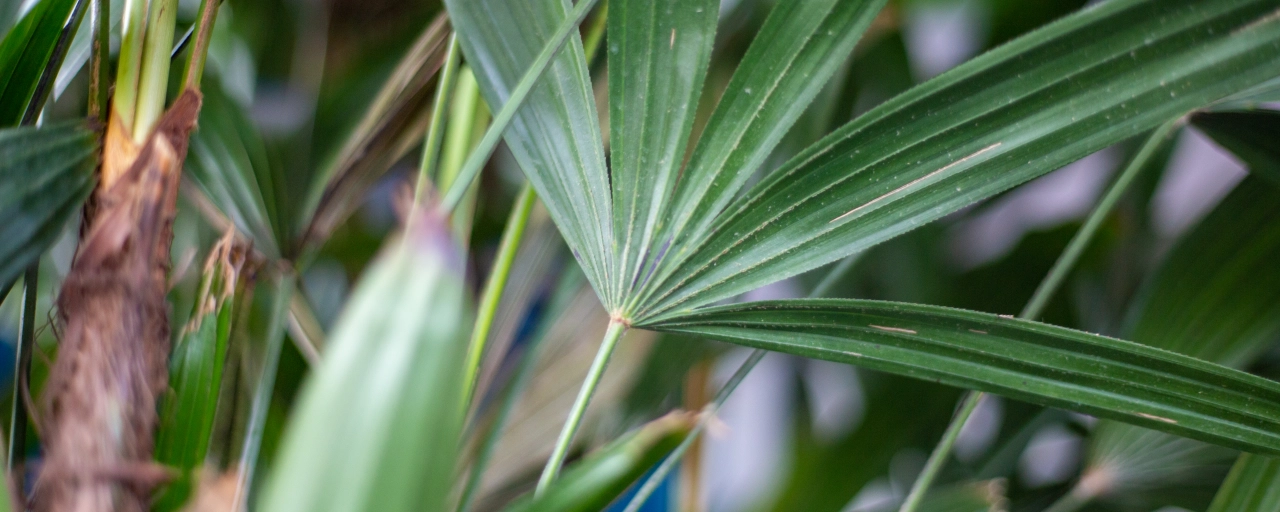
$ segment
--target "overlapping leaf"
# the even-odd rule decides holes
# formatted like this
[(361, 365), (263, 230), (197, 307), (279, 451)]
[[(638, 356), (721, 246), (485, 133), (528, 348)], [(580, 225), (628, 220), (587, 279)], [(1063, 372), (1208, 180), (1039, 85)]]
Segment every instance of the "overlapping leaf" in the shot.
[(708, 64), (719, 11), (718, 2), (709, 0), (615, 0), (610, 7), (608, 33), (611, 157), (615, 245), (618, 264), (609, 293), (616, 295), (630, 290), (642, 277), (643, 265), (684, 160), (685, 149)]
[[(599, 125), (580, 37), (574, 33), (550, 65), (506, 130), (506, 143), (540, 196), (597, 293), (605, 290), (608, 278), (613, 275), (612, 220), (609, 181), (603, 154)], [(521, 0), (446, 0), (446, 6), (462, 47), (488, 105), (495, 111), (505, 104), (515, 86), (559, 26), (568, 16), (571, 7), (566, 0), (529, 1)]]
[(463, 388), (468, 318), (463, 262), (444, 219), (425, 216), (413, 222), (402, 240), (394, 241), (356, 289), (331, 338), (329, 352), (306, 383), (258, 508), (264, 511), (344, 511), (357, 510), (400, 511), (443, 510), (452, 489), (457, 462), (458, 438), (464, 418)]
[(43, 70), (51, 57), (64, 25), (68, 19), (77, 0), (41, 0), (12, 28), (0, 43), (0, 126), (14, 126), (20, 121), (28, 104), (34, 95)]
[(708, 308), (651, 326), (656, 329), (702, 336), (738, 344), (871, 368), (1082, 412), (1251, 451), (1280, 455), (1280, 384), (1194, 358), (1133, 343), (1039, 323), (942, 307), (858, 300), (797, 300), (754, 303)]
[(0, 130), (0, 218), (5, 219), (0, 225), (0, 283), (8, 283), (33, 262), (52, 244), (67, 222), (78, 210), (92, 188), (96, 149), (96, 135), (76, 121), (38, 128), (29, 127)]
[(656, 286), (662, 290), (636, 314), (638, 322), (723, 299), (843, 257), (1037, 176), (1187, 112), (1280, 74), (1280, 22), (1274, 2), (1263, 0), (1196, 1), (1192, 0), (1114, 0), (1088, 8), (989, 52), (886, 103), (835, 132), (760, 183), (719, 218), (707, 239), (675, 242), (693, 245), (677, 269)]

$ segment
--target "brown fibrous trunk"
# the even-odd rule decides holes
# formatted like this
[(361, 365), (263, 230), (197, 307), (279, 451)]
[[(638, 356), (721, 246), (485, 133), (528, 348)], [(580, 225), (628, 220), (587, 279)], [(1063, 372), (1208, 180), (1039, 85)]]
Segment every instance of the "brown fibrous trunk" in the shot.
[(167, 386), (169, 330), (166, 296), (172, 226), (182, 165), (201, 102), (198, 91), (186, 90), (160, 120), (140, 150), (119, 137), (120, 130), (109, 130), (100, 180), (75, 258), (57, 300), (61, 338), (57, 357), (44, 392), (43, 433), (45, 457), (34, 495), (36, 510), (58, 512), (141, 512), (146, 510), (151, 488), (167, 474), (151, 462), (158, 399)]

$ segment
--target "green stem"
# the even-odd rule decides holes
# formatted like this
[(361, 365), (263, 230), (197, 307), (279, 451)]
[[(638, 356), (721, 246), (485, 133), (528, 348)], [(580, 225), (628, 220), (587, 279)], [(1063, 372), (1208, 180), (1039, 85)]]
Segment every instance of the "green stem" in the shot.
[(110, 0), (94, 0), (93, 17), (94, 28), (92, 46), (92, 53), (90, 59), (90, 79), (88, 99), (88, 112), (89, 116), (105, 123), (107, 120), (110, 83), (109, 79), (110, 59)]
[(618, 342), (627, 328), (626, 324), (617, 320), (611, 320), (600, 347), (585, 379), (555, 446), (551, 456), (543, 470), (535, 491), (535, 496), (541, 495), (557, 476), (579, 427), (588, 404), (606, 368), (610, 358)]
[(195, 41), (189, 61), (182, 78), (183, 89), (199, 90), (204, 69), (206, 64), (209, 44), (212, 35), (214, 23), (222, 0), (202, 0), (197, 16), (198, 23), (193, 28)]
[[(421, 208), (426, 193), (435, 175), (440, 148), (443, 137), (446, 114), (448, 110), (447, 104), (452, 97), (454, 85), (456, 81), (459, 58), (459, 47), (456, 31), (450, 35), (445, 62), (440, 74), (428, 129), (425, 137), (422, 157), (413, 200), (413, 210)], [(410, 215), (411, 219), (417, 217)]]
[(442, 202), (444, 211), (451, 212), (459, 205), (470, 186), (496, 148), (504, 132), (521, 106), (531, 90), (553, 59), (568, 40), (570, 35), (576, 33), (578, 25), (598, 0), (581, 0), (567, 18), (561, 24), (512, 91), (510, 96), (494, 117), (492, 123), (482, 139), (463, 165), (458, 177), (448, 189)]
[(511, 212), (499, 246), (493, 269), (485, 285), (468, 350), (466, 371), (467, 371), (465, 395), (468, 408), (472, 400), (479, 370), (493, 323), (520, 244), (528, 224), (531, 213), (537, 197), (531, 185), (526, 181), (519, 194), (516, 203)]
[[(1165, 123), (1152, 132), (1139, 151), (1100, 200), (1039, 285), (1019, 315), (1020, 319), (1033, 319), (1039, 317), (1096, 233), (1104, 220), (1108, 217), (1129, 186), (1173, 130), (1181, 124), (1181, 117)], [(903, 504), (899, 512), (914, 512), (949, 456), (954, 445), (955, 439), (985, 393), (969, 391), (966, 395), (962, 406), (951, 422), (942, 440), (937, 444), (926, 465)]]
[(144, 142), (154, 124), (161, 116), (165, 107), (171, 57), (170, 53), (174, 37), (177, 4), (177, 0), (152, 0), (146, 31), (146, 39), (142, 59), (142, 67), (137, 87), (136, 106), (132, 128), (132, 136), (135, 142), (140, 143)]
[(123, 33), (117, 65), (117, 72), (112, 99), (112, 111), (120, 120), (127, 133), (132, 133), (137, 107), (139, 83), (142, 68), (147, 22), (147, 0), (126, 0), (123, 16), (122, 29)]
[(1092, 500), (1092, 496), (1087, 496), (1079, 495), (1074, 492), (1070, 492), (1046, 508), (1044, 512), (1074, 512), (1085, 506)]
[(968, 419), (976, 409), (986, 393), (974, 392), (967, 392), (962, 401), (960, 407), (949, 424), (943, 436), (929, 457), (920, 475), (914, 483), (907, 497), (901, 506), (900, 511), (913, 511), (918, 508), (928, 489), (948, 459), (957, 439)]
[(262, 367), (254, 390), (245, 432), (245, 436), (239, 459), (239, 473), (233, 502), (242, 506), (246, 503), (254, 477), (261, 448), (262, 439), (272, 398), (285, 336), (285, 328), (292, 294), (296, 286), (296, 274), (292, 269), (280, 268), (271, 292), (270, 317), (267, 325)]

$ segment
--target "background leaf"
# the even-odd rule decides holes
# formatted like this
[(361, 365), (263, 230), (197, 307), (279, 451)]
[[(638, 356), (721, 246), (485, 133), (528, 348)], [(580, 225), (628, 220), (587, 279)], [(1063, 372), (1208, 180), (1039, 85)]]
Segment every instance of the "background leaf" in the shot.
[(1250, 171), (1271, 181), (1273, 185), (1280, 187), (1280, 145), (1275, 142), (1280, 139), (1280, 112), (1261, 110), (1246, 112), (1219, 112), (1195, 114), (1192, 118), (1192, 123), (1220, 145), (1233, 153), (1243, 161)]
[(10, 282), (41, 255), (52, 244), (67, 222), (76, 214), (92, 188), (93, 182), (92, 172), (96, 162), (96, 135), (78, 122), (66, 122), (39, 128), (28, 127), (0, 130), (0, 217), (6, 220), (0, 224), (0, 283)]

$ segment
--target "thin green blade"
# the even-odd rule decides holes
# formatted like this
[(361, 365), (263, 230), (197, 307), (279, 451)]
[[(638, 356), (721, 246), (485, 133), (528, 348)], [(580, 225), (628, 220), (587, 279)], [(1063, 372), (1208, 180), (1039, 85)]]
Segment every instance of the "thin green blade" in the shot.
[(610, 6), (608, 25), (611, 163), (614, 210), (613, 226), (618, 265), (613, 289), (620, 293), (629, 293), (641, 278), (656, 230), (679, 174), (710, 57), (719, 11), (719, 2), (712, 0), (614, 0)]
[(690, 158), (666, 215), (657, 243), (648, 257), (655, 262), (662, 261), (658, 276), (666, 274), (704, 239), (716, 216), (726, 208), (761, 165), (848, 55), (884, 4), (885, 0), (815, 0), (800, 2), (777, 2), (737, 69)]
[[(591, 283), (602, 297), (606, 297), (612, 262), (612, 222), (609, 182), (603, 154), (599, 124), (581, 39), (575, 32), (554, 59), (511, 122), (504, 135), (508, 147), (543, 201)], [(445, 4), (486, 102), (494, 112), (506, 104), (515, 86), (569, 14), (571, 6), (567, 0), (446, 0)]]
[(1198, 359), (1129, 342), (1034, 322), (934, 306), (859, 300), (792, 300), (741, 304), (703, 309), (649, 327), (654, 329), (703, 336), (732, 343), (871, 368), (1081, 412), (1250, 451), (1280, 455), (1280, 384)]
[(692, 240), (698, 247), (660, 287), (665, 291), (648, 305), (641, 319), (710, 303), (816, 267), (861, 250), (1054, 169), (1176, 117), (1280, 74), (1280, 20), (1274, 0), (1116, 0), (1095, 5), (1000, 47), (887, 102), (827, 137), (757, 185), (722, 218), (705, 241)]
[(18, 124), (35, 92), (43, 70), (53, 53), (54, 48), (77, 0), (42, 0), (34, 6), (0, 42), (0, 126), (12, 126)]
[(96, 135), (77, 121), (38, 128), (28, 127), (0, 130), (0, 218), (6, 219), (0, 225), (0, 283), (10, 282), (33, 262), (53, 243), (67, 221), (73, 217), (89, 194), (93, 183), (92, 173), (96, 160)]
[(315, 512), (363, 510), (396, 511), (443, 510), (454, 483), (460, 432), (465, 414), (462, 396), (469, 309), (463, 261), (445, 219), (429, 216), (413, 221), (413, 229), (387, 249), (358, 286), (334, 330), (326, 356), (305, 384), (258, 508), (262, 510)]

